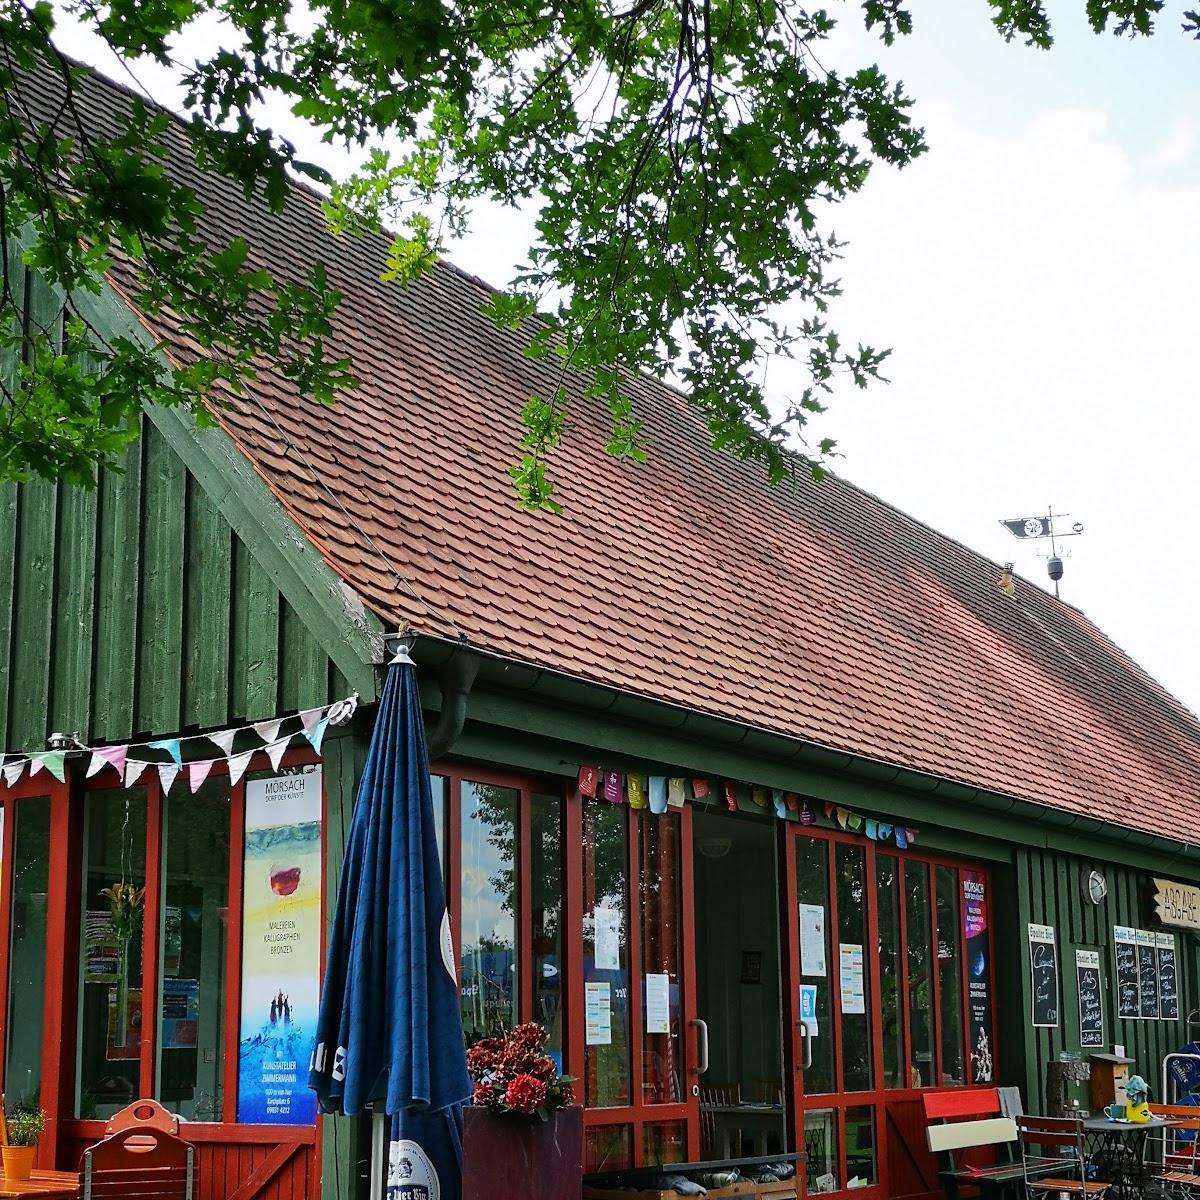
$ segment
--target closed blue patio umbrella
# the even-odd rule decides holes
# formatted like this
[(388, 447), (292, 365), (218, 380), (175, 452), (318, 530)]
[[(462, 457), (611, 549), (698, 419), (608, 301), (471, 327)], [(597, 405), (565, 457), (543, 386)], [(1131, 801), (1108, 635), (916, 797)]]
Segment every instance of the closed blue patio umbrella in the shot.
[(370, 1108), (373, 1113), (371, 1196), (383, 1194), (385, 1114), (392, 1118), (387, 1174), (390, 1200), (457, 1200), (461, 1193), (461, 1109), (470, 1095), (456, 977), (441, 867), (436, 841), (425, 736), (414, 665), (403, 647), (389, 668), (353, 814), (329, 941), (310, 1081), (323, 1111), (353, 1115)]

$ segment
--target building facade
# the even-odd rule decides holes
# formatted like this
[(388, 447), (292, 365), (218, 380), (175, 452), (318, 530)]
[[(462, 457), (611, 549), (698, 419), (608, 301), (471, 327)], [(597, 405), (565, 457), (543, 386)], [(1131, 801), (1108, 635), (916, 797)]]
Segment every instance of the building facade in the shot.
[[(839, 479), (769, 487), (755, 468), (715, 457), (681, 396), (648, 380), (632, 384), (656, 448), (645, 468), (605, 457), (606, 416), (577, 393), (560, 466), (562, 517), (517, 511), (506, 482), (522, 403), (554, 374), (481, 314), (486, 288), (447, 266), (403, 293), (377, 282), (384, 241), (328, 238), (315, 197), (299, 191), (278, 218), (207, 179), (214, 244), (238, 231), (271, 264), (321, 256), (345, 297), (335, 347), (353, 355), (364, 385), (331, 411), (302, 405), (267, 370), (254, 394), (216, 409), (218, 428), (198, 429), (177, 411), (151, 411), (124, 468), (88, 492), (36, 482), (0, 487), (0, 719), (3, 870), (0, 874), (0, 1064), (7, 1101), (39, 1103), (48, 1116), (42, 1163), (69, 1167), (124, 1102), (152, 1095), (187, 1119), (205, 1200), (355, 1195), (368, 1151), (359, 1122), (315, 1116), (303, 1086), (305, 1025), (390, 633), (412, 633), (436, 752), (431, 766), (467, 1038), (536, 1019), (585, 1109), (586, 1170), (803, 1150), (806, 1191), (908, 1197), (938, 1190), (923, 1144), (922, 1095), (931, 1089), (1018, 1085), (1029, 1111), (1043, 1110), (1046, 1069), (1062, 1055), (1122, 1045), (1148, 1080), (1188, 1037), (1200, 990), (1191, 910), (1160, 916), (1156, 880), (1200, 885), (1200, 724), (1076, 611), (1023, 581), (1008, 595), (996, 566)], [(86, 316), (108, 332), (171, 344), (170, 319), (137, 313), (120, 269)], [(83, 95), (108, 120), (127, 100), (118, 87), (90, 79)], [(62, 305), (33, 275), (25, 291), (44, 325)], [(734, 1124), (721, 1110), (730, 1095), (755, 1102)], [(173, 142), (173, 170), (194, 170)]]

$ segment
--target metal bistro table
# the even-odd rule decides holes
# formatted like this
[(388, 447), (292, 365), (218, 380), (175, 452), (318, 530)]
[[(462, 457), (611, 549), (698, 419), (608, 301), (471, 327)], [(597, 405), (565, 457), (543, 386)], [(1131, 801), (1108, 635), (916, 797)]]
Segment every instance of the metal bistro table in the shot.
[(1106, 1117), (1091, 1117), (1082, 1122), (1087, 1153), (1102, 1179), (1110, 1183), (1112, 1200), (1138, 1200), (1143, 1195), (1145, 1183), (1144, 1140), (1147, 1133), (1165, 1128), (1171, 1123), (1161, 1118), (1153, 1118), (1143, 1123), (1114, 1120)]

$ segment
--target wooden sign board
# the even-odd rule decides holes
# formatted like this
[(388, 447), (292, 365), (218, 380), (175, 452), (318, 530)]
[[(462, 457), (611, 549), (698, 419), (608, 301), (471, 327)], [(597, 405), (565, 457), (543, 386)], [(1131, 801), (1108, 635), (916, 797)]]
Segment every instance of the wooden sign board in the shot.
[(1154, 878), (1154, 899), (1157, 917), (1163, 924), (1184, 928), (1200, 929), (1200, 886), (1184, 884), (1169, 880)]

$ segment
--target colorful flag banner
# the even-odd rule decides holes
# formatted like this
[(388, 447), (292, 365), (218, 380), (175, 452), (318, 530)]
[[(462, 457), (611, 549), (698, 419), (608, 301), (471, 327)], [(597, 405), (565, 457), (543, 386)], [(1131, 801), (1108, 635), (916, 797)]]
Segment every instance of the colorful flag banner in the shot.
[(785, 795), (785, 804), (788, 811), (795, 813), (799, 811), (800, 807), (800, 800), (798, 794), (788, 791)]
[(329, 724), (329, 719), (325, 718), (320, 720), (312, 730), (305, 729), (305, 734), (314, 751), (319, 754), (321, 751), (322, 743)]
[(900, 849), (906, 849), (908, 844), (907, 840), (906, 831), (902, 828), (896, 825), (894, 832), (896, 846)]
[(874, 841), (878, 839), (878, 825), (877, 821), (870, 819), (866, 819), (866, 835), (870, 840)]
[(127, 759), (124, 774), (124, 787), (129, 788), (135, 785), (141, 778), (147, 768), (150, 764), (143, 760)]
[(229, 759), (229, 775), (231, 788), (237, 784), (245, 773), (255, 752), (251, 750), (232, 755)]
[(650, 811), (657, 814), (665, 813), (667, 809), (666, 777), (651, 775), (649, 779), (649, 803)]
[(847, 827), (849, 812), (845, 807), (836, 806), (835, 810), (837, 823), (844, 831)]
[(648, 802), (647, 798), (645, 777), (638, 774), (629, 774), (627, 778), (628, 803), (631, 808), (641, 810), (647, 808)]
[(255, 733), (266, 743), (273, 743), (277, 741), (282, 723), (282, 719), (257, 722), (253, 726)]
[(311, 741), (311, 736), (323, 719), (327, 720), (324, 710), (319, 708), (302, 711), (299, 715), (305, 733), (310, 736)]
[(187, 764), (187, 774), (189, 787), (193, 795), (200, 789), (210, 773), (214, 765), (214, 760), (195, 760)]
[(863, 819), (860, 814), (854, 812), (850, 812), (847, 821), (848, 825), (851, 830), (856, 832), (862, 827)]
[(732, 781), (727, 780), (723, 782), (723, 794), (727, 810), (735, 813), (739, 811), (739, 807), (736, 792), (736, 784)]
[(918, 831), (918, 830), (910, 828), (906, 828), (905, 832), (907, 841), (910, 846), (915, 843)]
[(91, 756), (85, 775), (86, 778), (91, 778), (106, 766), (110, 766), (123, 776), (129, 746), (120, 746), (97, 748), (92, 749)]
[(581, 766), (578, 775), (578, 790), (582, 797), (592, 798), (596, 797), (599, 773), (598, 768), (590, 766)]
[(711, 795), (709, 781), (705, 779), (693, 779), (692, 783), (693, 797), (698, 800), (706, 799)]
[(754, 804), (761, 808), (765, 808), (767, 804), (766, 788), (755, 786), (751, 788), (751, 797)]
[(808, 826), (815, 824), (816, 816), (813, 810), (807, 801), (803, 801), (800, 813), (800, 824)]
[(177, 767), (182, 766), (181, 751), (181, 738), (168, 738), (152, 741), (147, 744), (149, 749), (160, 750), (168, 753)]
[(668, 788), (668, 805), (672, 807), (681, 808), (685, 802), (685, 779), (673, 777), (669, 779)]
[(783, 789), (772, 789), (772, 799), (776, 817), (780, 819), (785, 819), (787, 814), (787, 809)]
[(231, 753), (238, 729), (228, 729), (221, 731), (217, 731), (207, 735), (209, 740), (219, 748), (227, 758)]
[(156, 764), (162, 791), (165, 796), (170, 790), (181, 771), (181, 767), (173, 762)]
[(623, 777), (621, 773), (613, 771), (605, 771), (603, 775), (603, 799), (612, 804), (620, 804), (623, 798)]
[(28, 763), (27, 759), (22, 758), (15, 761), (5, 764), (2, 770), (5, 784), (10, 787), (15, 786), (23, 774)]

